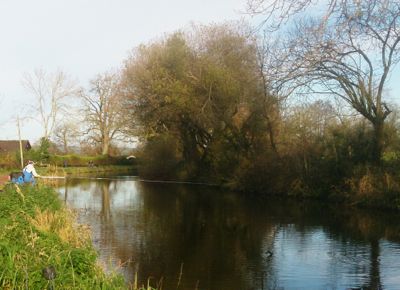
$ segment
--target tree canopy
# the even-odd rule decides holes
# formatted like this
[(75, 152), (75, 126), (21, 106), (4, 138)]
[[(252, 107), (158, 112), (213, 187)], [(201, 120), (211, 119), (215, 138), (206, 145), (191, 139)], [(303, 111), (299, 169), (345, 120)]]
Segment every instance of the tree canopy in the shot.
[[(239, 152), (248, 152), (252, 144), (252, 129), (254, 132), (258, 106), (264, 97), (263, 82), (259, 72), (259, 61), (257, 57), (257, 42), (244, 30), (234, 25), (228, 25), (197, 27), (188, 32), (178, 32), (148, 45), (143, 45), (136, 49), (126, 63), (124, 74), (129, 106), (133, 109), (132, 115), (142, 129), (142, 136), (148, 140), (157, 136), (167, 133), (176, 137), (179, 142), (183, 160), (187, 163), (205, 164), (213, 154), (232, 155), (236, 158)], [(215, 150), (216, 146), (227, 146), (226, 150)]]
[[(288, 33), (278, 30), (284, 36), (280, 46), (281, 53), (277, 56), (280, 70), (279, 81), (282, 85), (301, 89), (309, 92), (338, 97), (345, 101), (354, 109), (371, 123), (374, 129), (374, 144), (371, 154), (371, 159), (378, 163), (382, 155), (384, 143), (383, 134), (384, 121), (391, 112), (390, 105), (384, 101), (385, 89), (390, 73), (400, 60), (399, 46), (400, 38), (400, 2), (391, 0), (377, 1), (326, 1), (318, 2), (319, 8), (325, 7), (322, 13), (317, 13), (315, 1), (295, 1), (277, 0), (275, 1), (249, 1), (249, 12), (257, 14), (264, 14), (266, 18), (266, 23), (276, 17), (280, 20), (275, 28), (281, 28), (290, 21), (290, 25), (286, 27)], [(302, 18), (296, 17), (302, 13)]]

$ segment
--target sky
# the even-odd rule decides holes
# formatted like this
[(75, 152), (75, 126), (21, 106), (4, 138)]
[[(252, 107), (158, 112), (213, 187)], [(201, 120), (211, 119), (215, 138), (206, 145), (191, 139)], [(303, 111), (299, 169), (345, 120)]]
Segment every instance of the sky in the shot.
[[(33, 95), (22, 86), (23, 75), (27, 73), (32, 74), (35, 69), (42, 69), (49, 73), (62, 70), (82, 86), (87, 86), (88, 82), (98, 74), (119, 67), (134, 47), (160, 37), (168, 33), (187, 27), (192, 23), (199, 24), (207, 24), (242, 19), (246, 0), (155, 0), (151, 1), (135, 0), (0, 0), (0, 139), (18, 139), (16, 116), (25, 114), (34, 103)], [(22, 120), (21, 125), (22, 138), (35, 142), (43, 134), (40, 126), (35, 120)]]
[[(16, 115), (24, 116), (34, 104), (34, 98), (30, 92), (22, 87), (23, 74), (33, 73), (35, 69), (42, 69), (49, 73), (61, 70), (67, 74), (81, 86), (85, 87), (96, 75), (120, 67), (132, 49), (139, 45), (161, 37), (176, 30), (187, 28), (191, 23), (200, 24), (218, 23), (246, 18), (243, 13), (247, 0), (155, 0), (151, 1), (139, 0), (0, 0), (0, 139), (17, 139)], [(37, 121), (24, 119), (21, 123), (22, 138), (35, 142), (44, 133)], [(398, 100), (400, 89), (400, 64), (388, 83), (389, 101)]]

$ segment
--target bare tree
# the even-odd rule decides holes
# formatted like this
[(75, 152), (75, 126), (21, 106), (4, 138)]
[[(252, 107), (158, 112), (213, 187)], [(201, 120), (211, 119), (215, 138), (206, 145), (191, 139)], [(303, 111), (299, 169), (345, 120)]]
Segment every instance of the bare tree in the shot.
[(305, 10), (319, 8), (321, 11), (321, 7), (325, 7), (325, 10), (322, 9), (323, 13), (323, 18), (326, 22), (335, 10), (336, 11), (344, 5), (346, 5), (350, 2), (359, 3), (359, 0), (350, 1), (346, 0), (324, 0), (320, 1), (310, 0), (295, 0), (297, 1), (289, 0), (246, 0), (246, 11), (251, 15), (264, 15), (264, 19), (259, 26), (259, 28), (263, 27), (269, 30), (276, 30), (280, 28), (288, 22), (295, 16), (304, 12)]
[[(321, 16), (295, 22), (282, 49), (281, 58), (281, 83), (290, 87), (299, 88), (311, 92), (335, 96), (344, 100), (371, 123), (374, 130), (373, 148), (371, 157), (373, 161), (379, 162), (383, 149), (384, 142), (383, 137), (384, 122), (391, 111), (388, 106), (383, 100), (386, 84), (391, 71), (400, 59), (399, 43), (400, 39), (400, 3), (394, 0), (354, 1), (332, 1), (324, 1), (328, 8)], [(302, 7), (289, 6), (285, 8), (288, 17), (312, 5), (313, 1), (303, 1), (298, 3)], [(269, 10), (263, 11), (270, 15), (276, 11), (276, 6), (268, 4)], [(283, 0), (271, 1), (277, 5), (290, 2)]]
[(257, 56), (258, 72), (260, 80), (262, 95), (261, 102), (258, 108), (266, 122), (266, 128), (272, 150), (278, 155), (277, 140), (281, 118), (282, 111), (284, 110), (285, 103), (288, 98), (295, 89), (295, 87), (290, 87), (283, 85), (285, 84), (284, 79), (287, 73), (281, 69), (282, 67), (287, 60), (284, 53), (282, 53), (280, 41), (271, 37), (268, 33), (264, 33), (263, 37), (258, 39), (256, 52)]
[(91, 140), (96, 144), (100, 145), (102, 154), (108, 154), (110, 147), (112, 141), (121, 136), (126, 126), (126, 120), (123, 108), (123, 96), (120, 87), (120, 76), (115, 73), (105, 73), (98, 76), (90, 82), (90, 90), (87, 92), (82, 92), (80, 96), (83, 104), (82, 112), (84, 116), (84, 119), (88, 127), (86, 132)]
[(49, 139), (52, 134), (58, 119), (63, 111), (66, 107), (68, 97), (72, 97), (76, 92), (76, 86), (67, 76), (64, 72), (60, 71), (53, 73), (47, 73), (41, 69), (36, 69), (33, 74), (25, 74), (22, 81), (23, 85), (34, 97), (34, 101), (33, 110), (38, 116), (37, 120), (41, 125), (43, 129), (43, 137)]
[(78, 125), (73, 121), (66, 121), (56, 126), (55, 130), (54, 131), (54, 141), (61, 146), (64, 153), (68, 155), (70, 148), (71, 144), (75, 142), (79, 137), (80, 134), (79, 131)]

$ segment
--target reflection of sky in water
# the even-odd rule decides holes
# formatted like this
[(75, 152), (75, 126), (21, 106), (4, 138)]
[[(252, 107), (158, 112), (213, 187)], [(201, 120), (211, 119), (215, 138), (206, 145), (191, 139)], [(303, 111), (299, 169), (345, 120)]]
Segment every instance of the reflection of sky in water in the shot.
[[(100, 209), (102, 206), (102, 198), (98, 183), (94, 182), (90, 182), (90, 183), (83, 185), (68, 187), (68, 204), (77, 209)], [(109, 188), (110, 192), (112, 195), (112, 205), (113, 211), (127, 209), (127, 207), (131, 207), (139, 201), (138, 196), (138, 192), (136, 187), (137, 181), (115, 181), (110, 183)], [(59, 187), (59, 192), (63, 195), (65, 191), (65, 187)]]
[(135, 187), (136, 183), (135, 181), (124, 181), (126, 182), (121, 182), (116, 184), (116, 189), (112, 200), (113, 210), (122, 210), (127, 208), (127, 206), (137, 205), (140, 201), (138, 197), (138, 192), (136, 186)]
[(383, 284), (394, 288), (391, 289), (400, 289), (400, 270), (399, 272), (400, 264), (399, 266), (400, 260), (400, 245), (387, 242), (386, 240), (381, 243), (381, 268), (384, 269), (381, 274), (382, 279), (385, 283)]
[[(305, 289), (344, 289), (350, 286), (364, 285), (366, 277), (362, 274), (368, 269), (369, 251), (367, 247), (360, 245), (355, 246), (350, 250), (347, 246), (345, 251), (342, 251), (342, 245), (336, 241), (330, 239), (321, 229), (315, 228), (311, 228), (304, 234), (298, 232), (294, 225), (288, 225), (279, 232), (274, 241), (274, 259), (276, 263), (274, 266), (278, 268), (277, 277), (278, 284), (286, 289), (299, 289), (302, 284), (307, 280), (307, 285)], [(351, 274), (358, 268), (364, 269), (359, 273)]]
[[(68, 185), (67, 203), (80, 211), (79, 221), (91, 225), (94, 243), (100, 251), (100, 258), (113, 266), (129, 260), (120, 270), (130, 282), (137, 271), (143, 282), (152, 275), (157, 280), (163, 277), (164, 289), (176, 288), (176, 281), (182, 265), (183, 269), (181, 289), (194, 289), (199, 282), (199, 289), (342, 289), (353, 287), (369, 287), (373, 289), (381, 286), (385, 289), (400, 289), (400, 244), (385, 239), (386, 223), (379, 224), (373, 219), (377, 233), (368, 227), (371, 222), (370, 217), (361, 214), (350, 221), (345, 218), (334, 217), (314, 209), (301, 210), (298, 206), (275, 204), (264, 204), (243, 199), (234, 194), (226, 194), (205, 189), (196, 190), (154, 185), (146, 185), (135, 180), (115, 181), (102, 180), (95, 182), (84, 182)], [(65, 187), (59, 189), (61, 198), (65, 198)], [(389, 231), (399, 233), (398, 228), (394, 227)], [(274, 253), (268, 257), (268, 250)]]

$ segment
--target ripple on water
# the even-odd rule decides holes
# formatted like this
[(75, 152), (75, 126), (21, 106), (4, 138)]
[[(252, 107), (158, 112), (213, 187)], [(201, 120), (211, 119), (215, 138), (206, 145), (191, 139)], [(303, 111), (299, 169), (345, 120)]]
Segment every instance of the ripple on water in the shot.
[[(164, 278), (164, 289), (175, 289), (177, 278), (183, 264), (182, 289), (222, 290), (243, 289), (342, 289), (353, 288), (396, 290), (400, 289), (400, 243), (382, 239), (383, 232), (394, 238), (400, 229), (394, 221), (389, 227), (388, 222), (399, 219), (378, 219), (377, 215), (356, 214), (353, 209), (349, 214), (337, 208), (332, 210), (306, 203), (302, 204), (279, 201), (269, 201), (265, 204), (232, 193), (216, 192), (204, 188), (190, 187), (140, 183), (129, 180), (100, 180), (102, 181), (74, 183), (60, 191), (61, 196), (72, 208), (81, 209), (79, 221), (91, 225), (96, 247), (101, 249), (100, 254), (105, 264), (114, 266), (123, 263), (121, 270), (130, 281), (138, 271), (143, 282), (150, 276), (156, 279)], [(130, 259), (133, 263), (124, 263)]]
[(400, 244), (387, 241), (388, 240), (382, 240), (380, 244), (380, 255), (379, 264), (381, 280), (382, 284), (385, 289), (400, 289), (400, 270), (399, 266), (400, 256)]
[[(273, 247), (273, 267), (277, 277), (275, 283), (286, 289), (339, 289), (356, 285), (363, 285), (368, 278), (369, 258), (369, 246), (364, 244), (340, 242), (331, 238), (319, 227), (309, 228), (299, 231), (295, 225), (289, 225), (285, 227), (281, 227), (274, 240)], [(264, 249), (270, 246), (265, 242)], [(353, 281), (353, 285), (349, 285), (348, 281)], [(302, 288), (298, 288), (300, 284)]]

